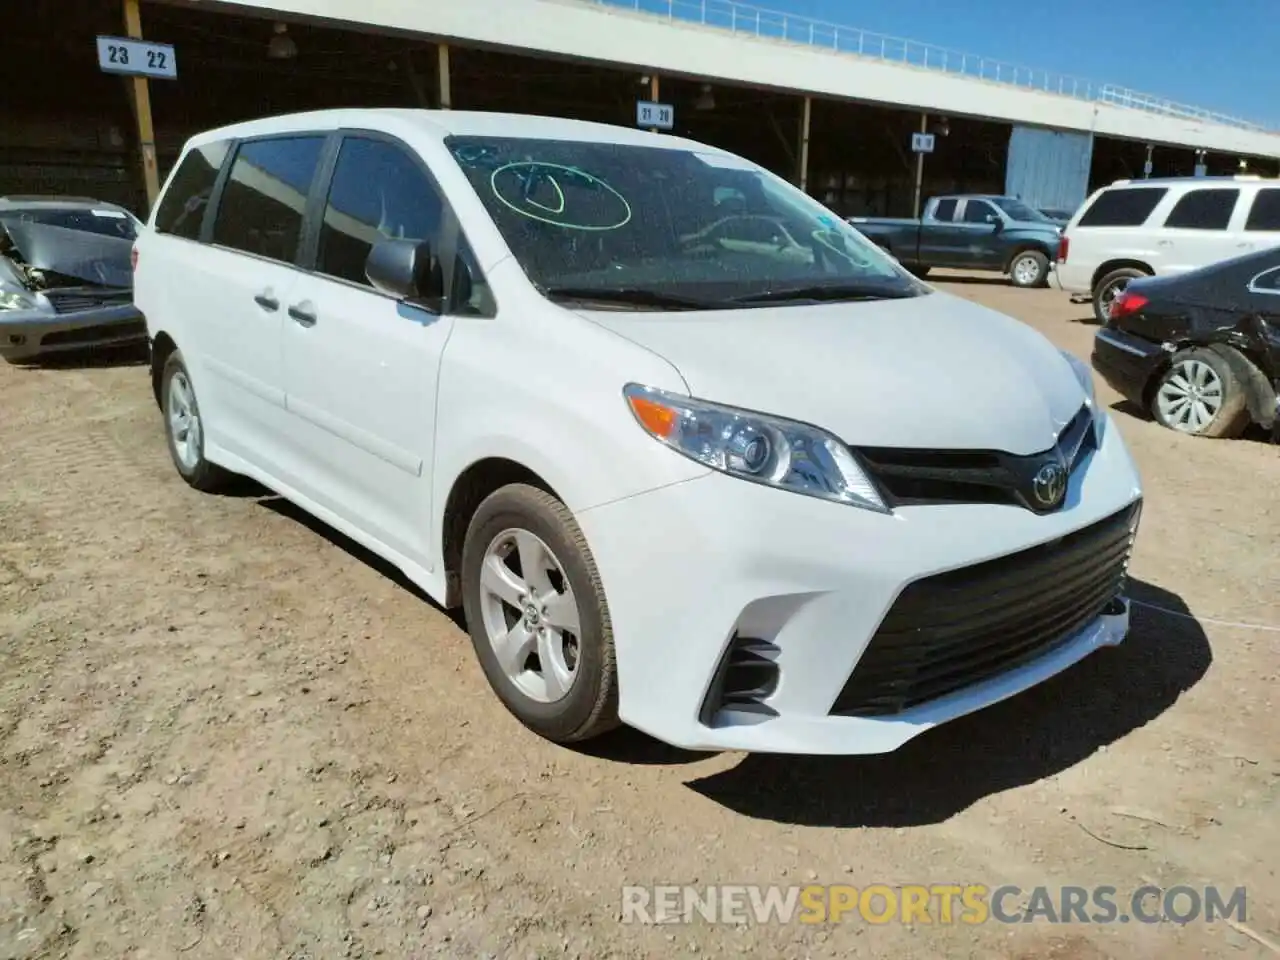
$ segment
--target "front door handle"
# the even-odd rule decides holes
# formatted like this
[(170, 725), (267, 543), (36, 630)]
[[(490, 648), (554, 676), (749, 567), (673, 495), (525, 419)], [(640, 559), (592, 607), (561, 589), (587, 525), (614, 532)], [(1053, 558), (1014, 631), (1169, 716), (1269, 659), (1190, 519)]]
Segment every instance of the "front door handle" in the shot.
[(273, 312), (279, 309), (279, 300), (272, 296), (269, 291), (265, 291), (254, 296), (254, 300), (259, 306), (265, 310)]
[(299, 304), (288, 307), (288, 315), (299, 324), (305, 327), (310, 327), (314, 326), (317, 320), (317, 316), (313, 306), (307, 300)]

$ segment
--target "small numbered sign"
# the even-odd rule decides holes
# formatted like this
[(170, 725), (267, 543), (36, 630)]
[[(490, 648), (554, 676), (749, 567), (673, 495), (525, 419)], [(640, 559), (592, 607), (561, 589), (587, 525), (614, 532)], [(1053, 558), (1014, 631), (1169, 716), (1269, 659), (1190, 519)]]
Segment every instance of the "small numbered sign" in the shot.
[(668, 104), (644, 101), (638, 101), (637, 106), (637, 113), (636, 122), (637, 126), (668, 130), (674, 127), (674, 107)]
[(175, 52), (172, 45), (148, 42), (140, 40), (107, 36), (98, 36), (97, 41), (98, 60), (101, 71), (108, 73), (166, 79), (177, 79), (177, 70)]
[(928, 133), (912, 133), (911, 150), (916, 153), (930, 153), (934, 152), (935, 142), (935, 135)]

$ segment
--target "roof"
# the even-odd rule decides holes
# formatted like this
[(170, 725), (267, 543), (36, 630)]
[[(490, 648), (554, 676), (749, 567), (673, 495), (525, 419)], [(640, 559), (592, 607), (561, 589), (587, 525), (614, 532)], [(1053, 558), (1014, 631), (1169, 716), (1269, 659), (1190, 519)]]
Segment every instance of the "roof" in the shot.
[(442, 139), (449, 136), (481, 136), (568, 140), (696, 150), (707, 153), (726, 154), (722, 149), (683, 138), (649, 132), (638, 128), (587, 121), (522, 114), (474, 111), (436, 110), (393, 108), (355, 108), (284, 114), (220, 127), (193, 136), (189, 143), (196, 146), (219, 140), (243, 138), (295, 131), (358, 128), (392, 131), (414, 128)]
[(10, 195), (0, 197), (0, 210), (41, 208), (60, 209), (108, 209), (128, 212), (125, 208), (117, 204), (85, 197), (46, 195)]
[(1263, 182), (1280, 183), (1280, 180), (1253, 175), (1224, 175), (1195, 177), (1191, 176), (1133, 179), (1123, 179), (1112, 182), (1111, 186), (1164, 186), (1205, 182), (1218, 183)]

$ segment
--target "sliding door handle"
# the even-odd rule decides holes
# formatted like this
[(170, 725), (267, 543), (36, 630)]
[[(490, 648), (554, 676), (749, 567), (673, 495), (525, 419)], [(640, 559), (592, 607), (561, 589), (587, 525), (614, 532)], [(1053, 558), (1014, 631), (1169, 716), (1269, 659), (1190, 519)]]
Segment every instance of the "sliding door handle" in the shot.
[(303, 303), (288, 307), (288, 315), (300, 325), (306, 327), (314, 326), (317, 320), (317, 316), (313, 306), (308, 302), (304, 301)]

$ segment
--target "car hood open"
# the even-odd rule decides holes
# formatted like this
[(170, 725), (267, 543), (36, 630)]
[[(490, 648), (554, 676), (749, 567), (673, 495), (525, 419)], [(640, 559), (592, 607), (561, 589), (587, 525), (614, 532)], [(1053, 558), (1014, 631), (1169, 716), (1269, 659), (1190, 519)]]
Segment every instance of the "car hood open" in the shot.
[(1079, 412), (1087, 397), (1070, 364), (1044, 336), (1012, 318), (950, 295), (939, 292), (907, 299), (705, 312), (582, 312), (587, 318), (667, 359), (678, 369), (694, 397), (803, 421), (830, 431), (852, 446), (994, 450), (1025, 456), (1051, 448), (1064, 426)]
[(28, 267), (81, 280), (88, 284), (116, 288), (132, 287), (131, 253), (133, 241), (72, 229), (0, 217), (0, 224), (7, 232), (22, 259)]

